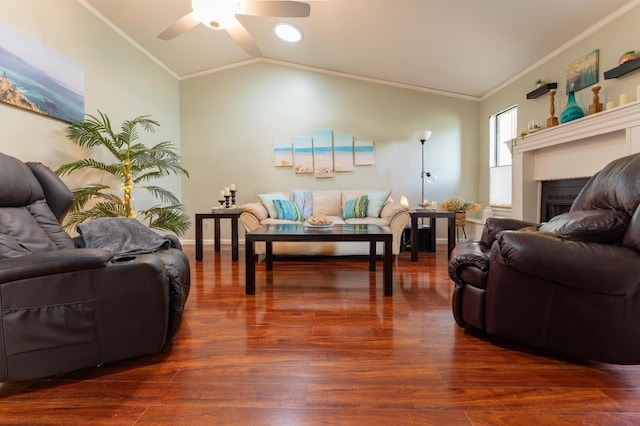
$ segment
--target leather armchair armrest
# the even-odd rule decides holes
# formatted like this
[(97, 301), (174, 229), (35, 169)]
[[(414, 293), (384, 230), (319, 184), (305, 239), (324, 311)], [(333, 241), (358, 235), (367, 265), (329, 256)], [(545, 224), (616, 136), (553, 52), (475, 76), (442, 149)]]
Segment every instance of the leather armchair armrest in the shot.
[(516, 230), (532, 226), (537, 226), (540, 224), (509, 218), (503, 218), (491, 217), (486, 220), (481, 238), (481, 242), (489, 249), (495, 240), (498, 233), (507, 230)]
[(480, 288), (486, 288), (486, 280), (489, 268), (489, 249), (477, 241), (471, 240), (462, 240), (456, 245), (449, 264), (449, 275), (456, 284), (461, 285), (468, 283)]
[(90, 269), (101, 267), (105, 266), (113, 256), (110, 252), (100, 249), (79, 248), (77, 249), (66, 249), (44, 252), (39, 252), (28, 255), (0, 260), (0, 283), (4, 283), (24, 279), (43, 276)]
[(640, 257), (637, 252), (623, 246), (573, 241), (531, 233), (506, 231), (499, 234), (491, 252), (491, 262), (499, 261), (520, 272), (543, 280), (584, 291), (615, 295), (629, 295), (637, 292), (640, 287), (638, 272), (640, 268)]

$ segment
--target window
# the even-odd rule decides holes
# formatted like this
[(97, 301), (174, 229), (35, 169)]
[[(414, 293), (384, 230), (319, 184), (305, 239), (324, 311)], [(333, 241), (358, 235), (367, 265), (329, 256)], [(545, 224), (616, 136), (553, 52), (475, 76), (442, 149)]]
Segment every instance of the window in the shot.
[(505, 142), (509, 141), (517, 136), (517, 105), (489, 117), (490, 119), (490, 205), (496, 207), (511, 207), (511, 171), (512, 157), (508, 146)]

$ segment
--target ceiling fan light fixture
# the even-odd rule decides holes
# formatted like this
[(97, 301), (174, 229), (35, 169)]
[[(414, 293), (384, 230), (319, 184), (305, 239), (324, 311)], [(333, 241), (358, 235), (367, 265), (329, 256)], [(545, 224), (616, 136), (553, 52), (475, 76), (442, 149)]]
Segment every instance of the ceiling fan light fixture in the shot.
[(285, 23), (280, 23), (275, 25), (274, 30), (277, 36), (281, 39), (288, 42), (295, 43), (299, 42), (303, 39), (303, 35), (300, 29), (295, 26), (291, 24)]
[(194, 15), (205, 25), (214, 29), (224, 29), (235, 22), (235, 15), (241, 12), (242, 4), (236, 0), (192, 0), (192, 7)]

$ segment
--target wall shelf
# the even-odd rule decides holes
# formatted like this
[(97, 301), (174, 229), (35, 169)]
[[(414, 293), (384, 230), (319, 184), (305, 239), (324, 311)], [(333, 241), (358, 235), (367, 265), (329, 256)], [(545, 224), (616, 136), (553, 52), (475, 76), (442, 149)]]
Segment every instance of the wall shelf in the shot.
[(551, 90), (553, 89), (557, 89), (557, 83), (546, 83), (538, 87), (534, 90), (526, 94), (527, 99), (534, 99), (539, 97), (547, 93)]
[(634, 71), (640, 69), (640, 58), (639, 58), (626, 62), (623, 64), (610, 70), (604, 72), (604, 79), (611, 79), (618, 78), (626, 74)]

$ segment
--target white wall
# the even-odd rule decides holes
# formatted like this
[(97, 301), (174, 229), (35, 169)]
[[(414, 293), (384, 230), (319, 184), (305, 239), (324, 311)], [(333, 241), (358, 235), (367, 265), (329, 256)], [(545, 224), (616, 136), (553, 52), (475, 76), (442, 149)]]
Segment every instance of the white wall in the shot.
[[(150, 138), (141, 139), (147, 143), (156, 143), (167, 139), (180, 145), (179, 84), (177, 79), (155, 63), (98, 19), (75, 0), (0, 0), (0, 21), (84, 67), (85, 83), (85, 113), (96, 114), (98, 108), (110, 116), (114, 127), (119, 128), (122, 121), (141, 115), (149, 114), (162, 125)], [(78, 159), (84, 154), (66, 139), (64, 132), (67, 123), (0, 103), (0, 126), (3, 136), (0, 140), (0, 151), (27, 161), (40, 161), (55, 169), (61, 164)], [(181, 182), (179, 178), (167, 178), (159, 182), (180, 196)], [(73, 178), (64, 177), (70, 186), (78, 185)], [(144, 197), (139, 197), (140, 204), (147, 202)]]
[[(191, 179), (183, 181), (183, 197), (189, 214), (208, 212), (215, 203), (220, 189), (234, 182), (237, 187), (239, 204), (256, 200), (259, 192), (308, 188), (316, 189), (389, 188), (396, 200), (405, 194), (414, 206), (420, 199), (421, 146), (414, 136), (417, 131), (430, 129), (434, 134), (425, 145), (425, 168), (439, 176), (439, 181), (425, 188), (426, 198), (438, 200), (457, 194), (475, 199), (477, 188), (478, 102), (453, 98), (268, 63), (256, 63), (181, 81), (182, 148), (184, 165), (191, 172)], [(273, 142), (293, 141), (295, 136), (311, 136), (316, 129), (332, 129), (335, 134), (352, 134), (357, 139), (374, 141), (376, 165), (372, 166), (356, 166), (354, 172), (338, 173), (334, 178), (319, 179), (309, 175), (296, 175), (292, 168), (274, 168)], [(186, 238), (193, 238), (193, 228)]]

